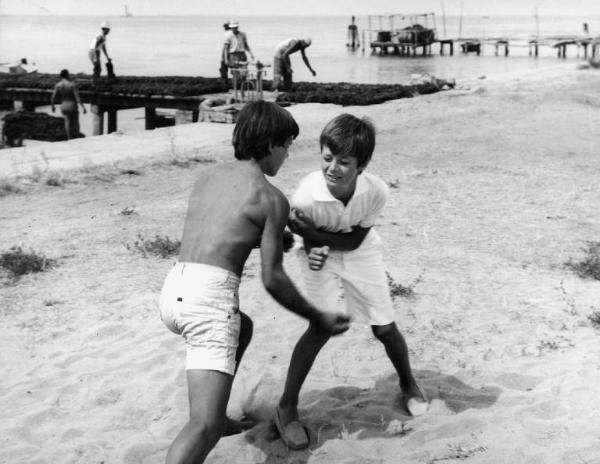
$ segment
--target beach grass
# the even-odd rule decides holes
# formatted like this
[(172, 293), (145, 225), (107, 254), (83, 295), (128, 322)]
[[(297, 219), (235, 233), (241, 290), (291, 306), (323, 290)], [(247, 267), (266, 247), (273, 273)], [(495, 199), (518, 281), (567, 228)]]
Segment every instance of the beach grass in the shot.
[(41, 272), (56, 265), (56, 261), (48, 258), (42, 253), (31, 250), (29, 252), (25, 251), (19, 246), (13, 246), (7, 251), (0, 254), (0, 266), (8, 271), (15, 277), (21, 276), (27, 274)]
[(150, 255), (162, 258), (167, 258), (178, 255), (181, 244), (179, 240), (169, 238), (171, 237), (156, 235), (151, 239), (147, 239), (140, 233), (138, 233), (138, 239), (132, 244), (127, 244), (127, 250), (134, 251), (141, 253), (144, 257), (148, 257)]
[(579, 261), (575, 261), (571, 259), (566, 263), (566, 267), (572, 270), (580, 277), (584, 279), (589, 279), (600, 280), (600, 242), (596, 241), (590, 241), (584, 249), (585, 256)]

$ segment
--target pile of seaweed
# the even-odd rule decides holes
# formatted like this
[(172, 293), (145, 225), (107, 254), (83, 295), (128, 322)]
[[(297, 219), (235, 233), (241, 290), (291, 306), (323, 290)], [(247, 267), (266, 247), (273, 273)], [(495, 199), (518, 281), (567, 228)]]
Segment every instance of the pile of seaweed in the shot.
[[(158, 76), (154, 77), (144, 76), (124, 76), (113, 78), (102, 77), (95, 79), (91, 75), (83, 74), (71, 75), (81, 92), (104, 92), (128, 95), (167, 95), (179, 97), (196, 96), (227, 91), (226, 85), (218, 78), (193, 77), (185, 76)], [(61, 77), (56, 74), (32, 73), (30, 74), (0, 74), (0, 88), (23, 88), (52, 90)]]
[[(54, 117), (44, 113), (39, 113), (28, 111), (19, 111), (7, 114), (3, 117), (2, 140), (6, 145), (12, 147), (21, 146), (24, 139), (28, 139), (44, 141), (63, 141), (67, 139), (63, 117)], [(78, 137), (84, 137), (84, 134), (79, 133)]]
[[(292, 89), (278, 94), (277, 101), (283, 103), (303, 103), (310, 102), (346, 105), (367, 105), (381, 103), (389, 100), (433, 93), (454, 86), (454, 82), (432, 79), (412, 85), (394, 84), (311, 83), (301, 82), (293, 84)], [(78, 74), (73, 76), (81, 92), (106, 92), (127, 95), (169, 95), (179, 97), (195, 96), (225, 92), (229, 89), (220, 78), (214, 78), (179, 76), (127, 76), (112, 78), (102, 77), (97, 79), (85, 74)], [(0, 74), (0, 88), (16, 87), (52, 90), (59, 78), (56, 74), (26, 74), (20, 75)], [(264, 89), (271, 89), (271, 81), (264, 81)]]
[(293, 85), (291, 90), (277, 96), (277, 101), (283, 103), (331, 103), (345, 106), (352, 105), (367, 105), (376, 104), (395, 99), (405, 98), (434, 93), (446, 89), (454, 87), (454, 82), (436, 79), (430, 81), (411, 85), (391, 84), (382, 84), (316, 83), (300, 82)]

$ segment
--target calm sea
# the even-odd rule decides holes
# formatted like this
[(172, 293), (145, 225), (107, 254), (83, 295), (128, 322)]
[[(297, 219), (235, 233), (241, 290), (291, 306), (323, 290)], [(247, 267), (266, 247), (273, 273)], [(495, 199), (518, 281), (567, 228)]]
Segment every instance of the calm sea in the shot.
[[(40, 72), (58, 73), (62, 68), (68, 68), (72, 73), (92, 71), (87, 55), (89, 44), (99, 31), (100, 22), (106, 18), (112, 26), (107, 45), (117, 73), (124, 75), (183, 75), (218, 76), (219, 60), (223, 34), (222, 23), (230, 19), (238, 20), (257, 58), (270, 64), (275, 45), (288, 37), (312, 37), (313, 44), (306, 53), (318, 76), (312, 77), (297, 54), (292, 57), (296, 80), (329, 82), (396, 83), (406, 82), (411, 74), (427, 72), (441, 78), (463, 78), (535, 68), (559, 63), (554, 49), (543, 47), (539, 59), (529, 59), (527, 47), (511, 47), (509, 58), (494, 56), (493, 45), (485, 46), (483, 56), (468, 55), (440, 56), (438, 46), (434, 47), (434, 55), (430, 57), (407, 58), (372, 55), (370, 49), (351, 51), (345, 45), (350, 16), (257, 16), (236, 18), (196, 16), (137, 17), (133, 17), (17, 16), (0, 16), (0, 62), (13, 61), (23, 57), (37, 64)], [(591, 35), (600, 35), (600, 17), (540, 17), (537, 22), (534, 17), (463, 17), (462, 22), (456, 17), (435, 16), (435, 24), (439, 37), (457, 38), (460, 30), (462, 36), (479, 38), (505, 36), (527, 39), (538, 31), (541, 35), (581, 34), (583, 22), (588, 22)], [(369, 41), (367, 17), (357, 17), (357, 26)], [(373, 18), (371, 27), (378, 30), (380, 22)], [(381, 25), (386, 30), (389, 21), (385, 17)], [(573, 49), (570, 59), (576, 59)]]
[[(582, 33), (582, 24), (587, 21), (590, 34), (600, 36), (600, 17), (526, 17), (466, 16), (462, 18), (434, 16), (438, 37), (447, 38), (468, 37), (475, 38), (507, 37), (521, 39), (523, 47), (511, 46), (509, 57), (495, 56), (493, 45), (485, 45), (482, 56), (464, 55), (455, 50), (454, 56), (439, 56), (439, 46), (434, 46), (434, 55), (426, 57), (408, 57), (372, 55), (370, 48), (354, 50), (346, 48), (346, 32), (351, 16), (252, 16), (231, 18), (212, 16), (135, 16), (135, 10), (132, 17), (38, 16), (0, 16), (0, 62), (12, 62), (24, 57), (37, 65), (40, 72), (57, 73), (65, 67), (72, 73), (92, 71), (87, 55), (90, 43), (99, 31), (102, 20), (108, 20), (112, 27), (107, 44), (117, 75), (177, 75), (217, 77), (223, 36), (223, 21), (238, 20), (256, 57), (270, 65), (275, 45), (289, 37), (312, 37), (313, 43), (306, 53), (318, 76), (313, 77), (304, 65), (299, 54), (292, 55), (295, 81), (374, 83), (406, 83), (412, 74), (428, 73), (442, 79), (466, 79), (536, 69), (559, 64), (555, 49), (541, 47), (539, 59), (529, 57), (525, 41), (537, 33), (541, 35), (576, 35)], [(140, 112), (131, 111), (129, 124), (125, 112), (120, 113), (119, 128), (143, 129)], [(367, 17), (359, 16), (356, 20), (360, 33), (369, 42), (369, 23)], [(371, 29), (389, 29), (388, 17), (380, 19), (372, 18)], [(82, 116), (82, 131), (89, 134), (87, 119)], [(571, 50), (567, 60), (577, 61), (575, 50)], [(406, 25), (396, 20), (396, 28)]]

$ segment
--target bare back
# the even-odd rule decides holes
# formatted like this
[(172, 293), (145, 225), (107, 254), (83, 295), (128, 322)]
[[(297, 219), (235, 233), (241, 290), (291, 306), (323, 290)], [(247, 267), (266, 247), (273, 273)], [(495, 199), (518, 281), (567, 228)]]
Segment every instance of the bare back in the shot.
[(241, 275), (245, 261), (253, 248), (260, 244), (267, 219), (275, 211), (285, 216), (280, 220), (282, 231), (289, 206), (283, 194), (269, 183), (258, 166), (250, 161), (235, 161), (203, 171), (195, 183), (189, 202), (185, 223), (179, 260), (183, 262), (196, 262), (217, 266)]

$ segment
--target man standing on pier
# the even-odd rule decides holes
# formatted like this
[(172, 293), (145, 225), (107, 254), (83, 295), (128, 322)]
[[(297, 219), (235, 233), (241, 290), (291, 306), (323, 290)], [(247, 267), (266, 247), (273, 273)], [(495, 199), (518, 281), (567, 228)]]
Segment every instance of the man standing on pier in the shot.
[(246, 50), (249, 53), (251, 58), (254, 59), (254, 56), (249, 46), (246, 34), (239, 30), (239, 24), (236, 22), (229, 22), (229, 29), (226, 33), (223, 51), (223, 59), (227, 62), (229, 67), (236, 67), (240, 63), (247, 62)]
[(89, 57), (93, 65), (93, 74), (94, 78), (98, 78), (101, 73), (101, 68), (100, 53), (102, 50), (109, 64), (111, 60), (107, 53), (106, 46), (107, 35), (110, 31), (110, 26), (108, 22), (104, 21), (101, 25), (101, 33), (97, 35), (90, 45)]
[(311, 66), (305, 53), (305, 49), (310, 46), (312, 42), (310, 38), (300, 39), (292, 39), (290, 38), (279, 44), (276, 49), (274, 57), (272, 91), (278, 90), (279, 84), (283, 78), (283, 86), (285, 90), (291, 89), (292, 83), (292, 71), (290, 55), (300, 50), (304, 62), (314, 77), (316, 73)]

